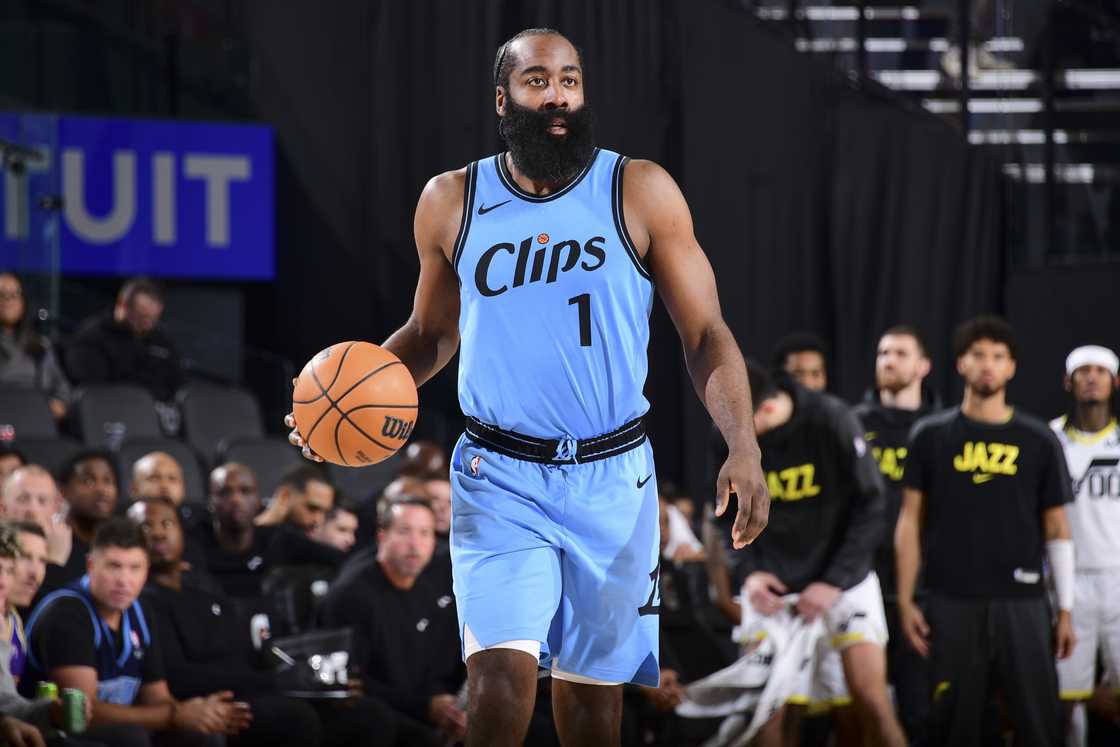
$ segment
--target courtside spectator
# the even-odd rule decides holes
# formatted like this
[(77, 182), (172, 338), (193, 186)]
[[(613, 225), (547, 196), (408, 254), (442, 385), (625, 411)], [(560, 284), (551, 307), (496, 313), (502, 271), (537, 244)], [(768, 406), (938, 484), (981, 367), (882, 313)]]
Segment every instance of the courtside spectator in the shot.
[(128, 515), (142, 527), (148, 539), (152, 570), (143, 597), (153, 610), (157, 627), (162, 631), (165, 666), (170, 690), (179, 698), (203, 694), (217, 687), (235, 692), (235, 697), (248, 701), (255, 718), (249, 729), (231, 740), (231, 747), (269, 746), (279, 744), (337, 747), (359, 744), (394, 744), (396, 740), (396, 717), (386, 705), (366, 696), (338, 705), (330, 703), (314, 706), (305, 701), (280, 695), (277, 674), (253, 668), (248, 620), (240, 613), (234, 601), (213, 587), (203, 574), (183, 569), (185, 537), (173, 507), (163, 499), (146, 499), (133, 504)]
[(170, 693), (165, 677), (158, 629), (148, 624), (152, 614), (138, 598), (147, 576), (149, 563), (143, 533), (129, 519), (120, 516), (106, 521), (96, 530), (88, 560), (86, 577), (48, 595), (35, 610), (28, 623), (30, 653), (28, 671), (20, 688), (29, 692), (41, 681), (52, 681), (61, 689), (80, 688), (92, 704), (92, 717), (84, 738), (110, 745), (223, 745), (222, 735), (234, 735), (246, 729), (252, 717), (246, 704), (232, 701), (232, 693), (225, 691), (178, 702)]
[(29, 522), (39, 526), (47, 542), (47, 559), (58, 565), (66, 564), (72, 549), (72, 530), (59, 513), (62, 501), (54, 480), (47, 471), (36, 465), (29, 465), (16, 470), (0, 487), (0, 513), (6, 520)]
[(66, 367), (75, 385), (111, 384), (115, 383), (135, 385), (147, 389), (158, 402), (171, 402), (184, 379), (177, 350), (171, 340), (159, 325), (165, 304), (163, 290), (148, 278), (129, 279), (121, 288), (112, 311), (96, 316), (85, 321), (73, 341), (67, 348), (65, 358)]
[[(63, 500), (68, 508), (65, 525), (56, 525), (53, 519), (47, 531), (51, 546), (51, 560), (42, 589), (44, 594), (80, 578), (86, 572), (86, 558), (96, 529), (111, 516), (118, 500), (119, 481), (112, 457), (106, 452), (98, 450), (87, 450), (74, 455), (59, 470), (59, 483)], [(53, 534), (59, 535), (56, 543)]]
[(436, 542), (434, 513), (426, 500), (406, 496), (382, 501), (379, 514), (378, 549), (375, 561), (358, 568), (351, 567), (333, 584), (320, 613), (325, 626), (353, 628), (355, 639), (354, 662), (359, 665), (366, 691), (385, 701), (402, 714), (436, 730), (449, 742), (463, 739), (467, 724), (465, 704), (457, 695), (464, 678), (454, 599), (429, 582), (422, 574), (432, 557)]
[(9, 272), (0, 272), (0, 386), (36, 389), (47, 396), (49, 408), (56, 419), (60, 419), (66, 414), (71, 398), (70, 386), (60, 366), (50, 342), (45, 338), (35, 333), (27, 313), (27, 306), (22, 283), (17, 276)]
[[(8, 630), (0, 631), (0, 713), (20, 719), (42, 731), (52, 733), (54, 728), (61, 728), (64, 724), (62, 702), (48, 699), (27, 699), (18, 693), (17, 684), (22, 673), (26, 659), (26, 642), (21, 618), (13, 607), (18, 604), (15, 593), (20, 584), (17, 566), (24, 553), (21, 542), (25, 535), (15, 524), (3, 523), (0, 528), (0, 605), (7, 609), (3, 619)], [(71, 742), (52, 739), (51, 745), (65, 745)], [(45, 538), (35, 537), (42, 546), (40, 550), (45, 549)], [(88, 705), (84, 716), (89, 717), (90, 711)], [(36, 529), (37, 525), (27, 524)]]
[(334, 505), (328, 513), (322, 526), (316, 531), (314, 538), (319, 541), (332, 546), (344, 552), (348, 552), (354, 547), (357, 537), (358, 523), (357, 508), (349, 499), (339, 495)]
[(254, 521), (259, 526), (287, 525), (311, 536), (320, 528), (334, 501), (334, 489), (326, 475), (318, 468), (312, 465), (296, 465), (283, 474), (266, 508)]
[[(144, 455), (133, 464), (132, 471), (131, 494), (134, 499), (159, 497), (166, 498), (178, 507), (183, 503), (185, 496), (185, 483), (182, 467), (175, 458), (164, 452), (155, 451)], [(201, 496), (194, 496), (195, 500)]]
[(46, 574), (48, 545), (46, 537), (38, 523), (23, 521), (11, 522), (12, 529), (17, 533), (20, 551), (15, 564), (15, 575), (9, 597), (13, 611), (21, 616), (20, 636), (11, 638), (12, 647), (11, 670), (17, 681), (22, 676), (26, 659), (26, 641), (22, 631), (22, 618), (29, 614), (32, 602), (38, 593)]
[(786, 372), (805, 388), (814, 391), (825, 391), (828, 385), (826, 348), (824, 342), (816, 335), (806, 332), (796, 332), (786, 336), (777, 343), (772, 358), (772, 367)]
[(273, 568), (285, 566), (319, 565), (337, 568), (345, 557), (341, 551), (311, 539), (304, 534), (286, 525), (256, 526), (253, 521), (261, 507), (255, 475), (247, 466), (229, 462), (212, 471), (210, 479), (210, 509), (213, 521), (208, 525), (200, 525), (195, 534), (208, 572), (218, 581), (225, 593), (235, 597), (260, 597), (262, 580)]

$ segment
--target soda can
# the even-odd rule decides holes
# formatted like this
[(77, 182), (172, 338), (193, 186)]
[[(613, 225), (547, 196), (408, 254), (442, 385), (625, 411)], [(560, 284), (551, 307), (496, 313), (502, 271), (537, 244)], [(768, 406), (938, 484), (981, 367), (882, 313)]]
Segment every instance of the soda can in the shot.
[(67, 688), (62, 691), (63, 715), (63, 731), (69, 734), (79, 734), (85, 731), (87, 727), (86, 718), (86, 695), (82, 690), (74, 688)]
[(36, 699), (42, 699), (57, 700), (59, 696), (59, 692), (56, 684), (52, 682), (44, 682), (46, 681), (38, 683), (36, 694)]

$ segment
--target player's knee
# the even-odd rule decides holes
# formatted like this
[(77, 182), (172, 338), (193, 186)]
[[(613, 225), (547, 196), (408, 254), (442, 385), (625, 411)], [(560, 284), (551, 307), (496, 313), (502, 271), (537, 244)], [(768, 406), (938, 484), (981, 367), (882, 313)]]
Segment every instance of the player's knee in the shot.
[(526, 693), (534, 693), (537, 673), (537, 661), (525, 652), (511, 649), (486, 649), (478, 652), (470, 656), (467, 661), (469, 680), (475, 699), (485, 700), (491, 698), (510, 701), (523, 699)]

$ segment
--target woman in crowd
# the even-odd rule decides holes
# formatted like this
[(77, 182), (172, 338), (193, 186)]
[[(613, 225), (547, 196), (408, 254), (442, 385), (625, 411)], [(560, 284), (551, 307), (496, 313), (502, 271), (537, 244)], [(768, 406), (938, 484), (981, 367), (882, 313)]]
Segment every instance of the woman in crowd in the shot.
[(70, 387), (48, 340), (34, 332), (27, 316), (27, 307), (22, 281), (12, 272), (0, 272), (0, 386), (31, 388), (37, 389), (46, 395), (53, 415), (59, 420), (65, 415), (70, 399)]

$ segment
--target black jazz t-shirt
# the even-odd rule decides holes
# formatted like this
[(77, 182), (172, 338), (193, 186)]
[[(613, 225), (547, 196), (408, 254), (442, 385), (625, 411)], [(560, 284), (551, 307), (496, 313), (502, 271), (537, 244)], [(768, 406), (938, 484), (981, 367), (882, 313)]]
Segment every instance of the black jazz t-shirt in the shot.
[(876, 551), (874, 565), (884, 596), (892, 598), (896, 590), (896, 577), (893, 537), (901, 506), (902, 484), (908, 450), (910, 433), (917, 421), (931, 412), (927, 409), (907, 410), (883, 406), (877, 401), (867, 401), (854, 407), (853, 412), (860, 421), (864, 430), (864, 437), (879, 468), (886, 488), (886, 508), (882, 534)]
[(846, 590), (861, 582), (871, 569), (873, 551), (881, 535), (884, 505), (883, 488), (877, 467), (865, 445), (860, 425), (845, 404), (833, 397), (808, 391), (794, 384), (783, 384), (794, 400), (794, 409), (789, 422), (759, 437), (762, 462), (772, 500), (768, 526), (756, 541), (731, 558), (737, 563), (736, 582), (740, 582), (751, 572), (759, 570), (774, 573), (787, 587), (790, 593), (801, 592), (811, 582), (821, 581)]
[(926, 588), (945, 595), (972, 597), (1029, 597), (1043, 594), (1042, 567), (1044, 544), (1042, 511), (1072, 501), (1071, 486), (1062, 449), (1046, 424), (1016, 412), (1007, 423), (995, 424), (969, 420), (958, 408), (927, 417), (916, 424), (911, 438), (903, 485), (924, 492), (926, 511), (923, 541)]

